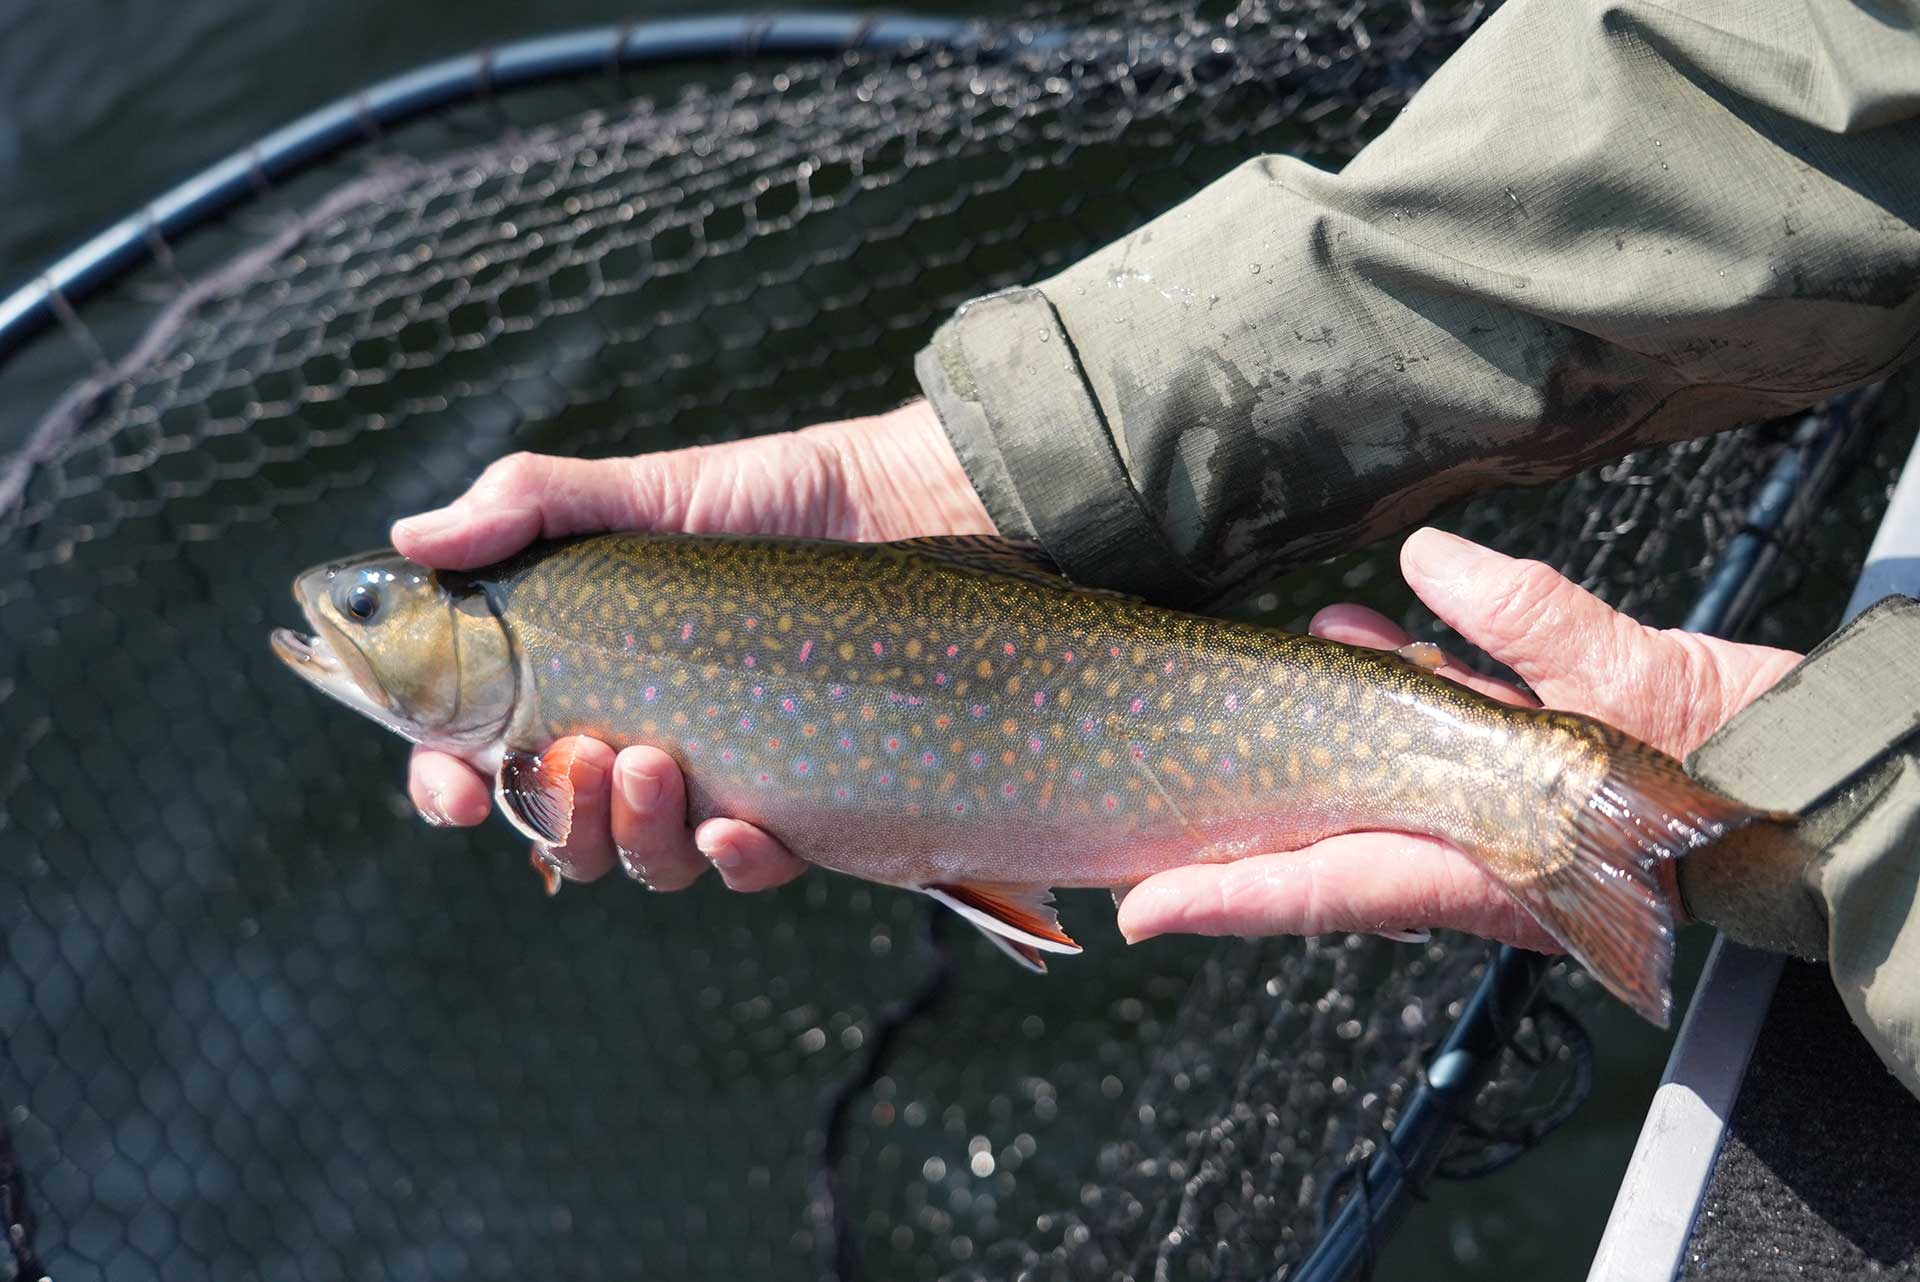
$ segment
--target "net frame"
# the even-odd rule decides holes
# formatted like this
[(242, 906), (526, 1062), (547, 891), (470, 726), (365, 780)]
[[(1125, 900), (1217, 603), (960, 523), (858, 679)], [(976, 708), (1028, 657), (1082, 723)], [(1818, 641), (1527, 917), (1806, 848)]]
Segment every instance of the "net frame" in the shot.
[[(29, 290), (40, 289), (40, 302), (35, 305), (44, 311), (14, 307), (5, 315), (35, 315), (36, 319), (33, 323), (43, 329), (51, 321), (58, 321), (63, 312), (68, 325), (80, 322), (73, 308), (73, 299), (91, 288), (102, 288), (108, 279), (104, 276), (96, 281), (83, 273), (76, 278), (71, 290), (50, 282), (41, 282), (36, 286), (29, 286)], [(770, 44), (766, 37), (783, 30), (778, 22), (767, 19), (734, 19), (727, 51), (737, 55), (743, 52), (786, 52), (774, 44)], [(462, 74), (472, 76), (472, 85), (481, 95), (500, 87), (490, 68), (499, 65), (533, 65), (511, 58), (503, 59), (478, 56), (478, 61), (460, 61), (465, 69)], [(139, 242), (152, 253), (163, 253), (167, 239), (164, 235), (155, 246), (153, 237), (142, 231)], [(628, 50), (635, 33), (625, 33), (614, 45), (615, 50)], [(850, 30), (843, 27), (840, 34), (850, 39), (859, 28)], [(912, 36), (912, 40), (926, 40), (925, 32)], [(807, 38), (818, 36), (818, 32), (808, 28)], [(861, 36), (862, 40), (872, 35), (872, 30)], [(182, 232), (178, 229), (170, 233), (178, 237)], [(211, 217), (212, 206), (207, 207), (207, 217)], [(866, 25), (869, 19), (860, 19), (860, 25)], [(595, 59), (595, 69), (599, 69), (599, 59)], [(758, 40), (752, 40), (753, 33), (758, 33)], [(622, 54), (622, 61), (633, 61)], [(148, 225), (154, 225), (154, 219), (148, 219)], [(14, 342), (23, 342), (23, 338), (15, 338)], [(1495, 973), (1503, 973), (1497, 965)], [(1491, 976), (1489, 983), (1495, 983)], [(126, 269), (114, 269), (121, 272)]]

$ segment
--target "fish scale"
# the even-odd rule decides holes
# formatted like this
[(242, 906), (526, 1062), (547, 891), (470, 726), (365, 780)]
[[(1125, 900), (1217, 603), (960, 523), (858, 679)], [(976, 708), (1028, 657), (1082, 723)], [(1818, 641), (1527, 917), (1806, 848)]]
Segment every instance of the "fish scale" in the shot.
[(1388, 829), (1443, 837), (1469, 854), (1610, 987), (1651, 1017), (1665, 1018), (1673, 929), (1659, 862), (1754, 819), (1757, 812), (1695, 784), (1671, 759), (1588, 717), (1502, 705), (1393, 653), (1163, 609), (1126, 596), (1076, 589), (1024, 546), (972, 537), (877, 545), (730, 536), (615, 534), (540, 545), (485, 571), (436, 575), (386, 554), (309, 571), (295, 588), (320, 634), (309, 642), (280, 633), (283, 656), (317, 684), (404, 734), (499, 768), (498, 794), (511, 817), (538, 840), (560, 844), (571, 827), (571, 737), (662, 748), (685, 772), (691, 817), (728, 816), (761, 826), (806, 861), (871, 880), (925, 891), (956, 907), (1032, 965), (1039, 950), (1077, 951), (1046, 905), (1050, 887), (1130, 886), (1163, 869), (1297, 848), (1339, 832)]

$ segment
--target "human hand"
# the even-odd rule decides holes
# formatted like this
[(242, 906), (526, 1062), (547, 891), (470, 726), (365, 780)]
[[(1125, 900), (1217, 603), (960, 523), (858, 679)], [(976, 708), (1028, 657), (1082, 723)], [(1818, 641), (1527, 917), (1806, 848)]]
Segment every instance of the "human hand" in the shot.
[[(537, 539), (608, 530), (758, 533), (862, 541), (893, 540), (938, 534), (995, 532), (930, 407), (918, 400), (892, 413), (721, 445), (594, 462), (521, 453), (496, 462), (452, 505), (395, 523), (391, 540), (403, 555), (437, 569), (469, 569), (502, 560)], [(735, 890), (762, 889), (788, 881), (807, 867), (766, 834), (744, 823), (715, 817), (689, 832), (684, 781), (674, 759), (658, 749), (631, 746), (617, 755), (604, 743), (581, 738), (571, 774), (575, 805), (569, 842), (550, 853), (559, 872), (570, 880), (594, 880), (619, 862), (630, 874), (659, 890), (684, 889), (712, 862)], [(410, 767), (409, 793), (422, 816), (436, 825), (476, 826), (491, 813), (491, 784), (457, 756), (416, 748)]]
[[(1507, 702), (1589, 714), (1681, 759), (1798, 662), (1800, 656), (1774, 648), (1734, 644), (1694, 633), (1647, 628), (1619, 613), (1540, 563), (1515, 560), (1438, 530), (1424, 529), (1407, 538), (1400, 561), (1406, 582), (1439, 618), (1520, 676), (1538, 697), (1449, 663), (1440, 673)], [(1411, 834), (1369, 832), (1338, 835), (1296, 851), (1171, 870), (1146, 879), (1126, 895), (1119, 909), (1118, 926), (1130, 943), (1174, 932), (1220, 935), (1312, 934), (1426, 926), (1456, 929), (1541, 951), (1563, 951), (1493, 879), (1447, 841)], [(1395, 649), (1410, 636), (1379, 614), (1351, 604), (1323, 608), (1309, 626), (1316, 635), (1351, 644)]]

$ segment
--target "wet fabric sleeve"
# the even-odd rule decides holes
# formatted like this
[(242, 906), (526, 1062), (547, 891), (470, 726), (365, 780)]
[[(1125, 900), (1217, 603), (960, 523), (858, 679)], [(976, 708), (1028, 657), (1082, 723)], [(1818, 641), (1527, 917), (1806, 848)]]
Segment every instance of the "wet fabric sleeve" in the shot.
[(1896, 596), (1865, 612), (1726, 725), (1688, 760), (1687, 769), (1703, 781), (1750, 804), (1800, 813), (1803, 859), (1754, 858), (1755, 848), (1727, 838), (1685, 857), (1679, 866), (1679, 887), (1688, 913), (1746, 944), (1825, 961), (1849, 1013), (1891, 1071), (1920, 1096), (1920, 601)]
[(1788, 411), (1882, 376), (1920, 351), (1920, 6), (1885, 0), (1511, 0), (1462, 46), (1394, 124), (1337, 176), (1280, 156), (1251, 160), (1172, 211), (1048, 281), (971, 302), (944, 326), (916, 362), (919, 378), (1002, 532), (1039, 540), (1073, 578), (1189, 605), (1227, 598), (1304, 560), (1403, 530), (1446, 501), (1500, 483), (1550, 479), (1632, 450)]

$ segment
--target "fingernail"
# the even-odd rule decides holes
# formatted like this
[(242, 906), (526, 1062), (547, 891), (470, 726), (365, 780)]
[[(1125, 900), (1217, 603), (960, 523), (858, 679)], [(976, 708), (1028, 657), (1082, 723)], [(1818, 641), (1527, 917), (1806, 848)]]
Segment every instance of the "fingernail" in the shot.
[(429, 538), (444, 532), (453, 525), (455, 518), (450, 508), (439, 508), (404, 518), (394, 523), (393, 533), (400, 536)]
[(452, 826), (452, 820), (446, 811), (443, 797), (437, 789), (429, 788), (419, 808), (422, 819), (431, 826), (440, 827)]
[(698, 850), (725, 878), (733, 871), (737, 871), (740, 865), (739, 853), (729, 844), (719, 837), (695, 831), (695, 843)]
[(656, 890), (645, 867), (637, 853), (623, 846), (616, 844), (616, 854), (623, 871), (631, 878), (649, 890)]
[(635, 767), (620, 770), (620, 785), (625, 802), (630, 809), (649, 813), (658, 801), (661, 791), (661, 782), (658, 776)]
[(1490, 553), (1467, 540), (1441, 530), (1425, 527), (1410, 535), (1403, 546), (1403, 559), (1406, 566), (1423, 577), (1438, 580), (1456, 577), (1476, 567)]

